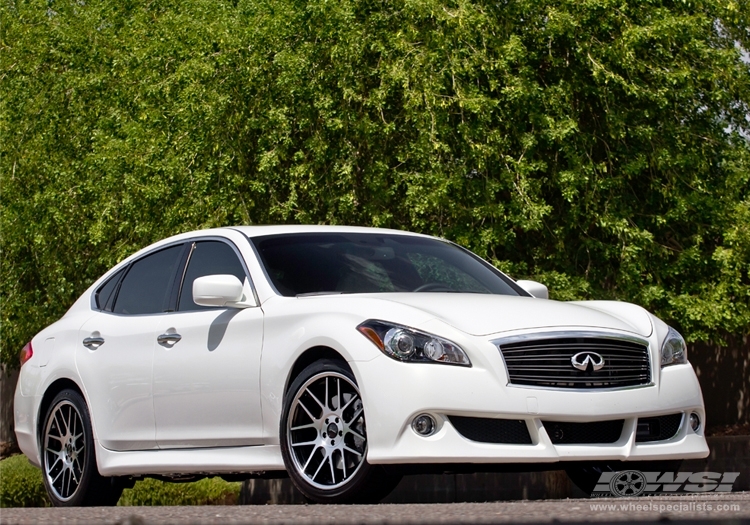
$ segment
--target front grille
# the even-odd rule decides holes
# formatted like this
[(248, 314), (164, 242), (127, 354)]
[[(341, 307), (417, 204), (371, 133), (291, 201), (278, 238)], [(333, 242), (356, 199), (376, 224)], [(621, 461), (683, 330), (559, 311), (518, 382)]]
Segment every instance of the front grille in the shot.
[(553, 444), (607, 444), (616, 442), (621, 436), (624, 423), (624, 420), (611, 420), (609, 421), (603, 421), (587, 423), (558, 422), (550, 421), (542, 421), (543, 424)]
[[(639, 342), (599, 337), (564, 337), (527, 340), (510, 342), (500, 342), (498, 346), (504, 358), (511, 384), (559, 388), (593, 389), (602, 388), (616, 388), (648, 384), (650, 380), (650, 361), (647, 345)], [(604, 359), (604, 366), (599, 370), (594, 370), (590, 364), (585, 371), (574, 368), (571, 358), (582, 352), (592, 352)]]
[(502, 444), (532, 444), (531, 438), (526, 423), (522, 420), (514, 420), (470, 417), (450, 416), (449, 418), (451, 423), (462, 436), (470, 440), (480, 442)]
[(636, 438), (636, 442), (646, 442), (661, 441), (670, 439), (676, 435), (680, 427), (683, 416), (680, 412), (676, 414), (645, 418), (639, 418), (637, 422)]

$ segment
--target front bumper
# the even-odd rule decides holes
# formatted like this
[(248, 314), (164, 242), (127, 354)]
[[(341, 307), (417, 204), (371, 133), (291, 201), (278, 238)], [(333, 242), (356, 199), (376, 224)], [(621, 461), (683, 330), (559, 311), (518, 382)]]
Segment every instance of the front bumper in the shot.
[[(472, 356), (473, 366), (469, 368), (438, 364), (399, 363), (385, 356), (355, 365), (365, 407), (368, 437), (368, 461), (373, 464), (506, 463), (550, 463), (564, 461), (612, 460), (631, 461), (684, 459), (706, 457), (709, 452), (703, 433), (705, 414), (699, 383), (690, 365), (676, 365), (657, 371), (655, 384), (618, 390), (584, 390), (547, 389), (508, 385), (502, 358), (495, 347), (490, 346), (478, 357)], [(523, 420), (528, 428), (532, 443), (524, 445), (487, 443), (466, 439), (450, 422), (450, 416)], [(623, 419), (622, 433), (613, 444), (554, 444), (542, 421), (585, 423)], [(662, 441), (636, 442), (637, 419), (683, 413), (682, 423), (675, 435)], [(430, 413), (438, 422), (438, 432), (428, 437), (419, 436), (410, 426), (415, 416)], [(688, 426), (688, 415), (695, 412), (703, 423), (696, 433)]]

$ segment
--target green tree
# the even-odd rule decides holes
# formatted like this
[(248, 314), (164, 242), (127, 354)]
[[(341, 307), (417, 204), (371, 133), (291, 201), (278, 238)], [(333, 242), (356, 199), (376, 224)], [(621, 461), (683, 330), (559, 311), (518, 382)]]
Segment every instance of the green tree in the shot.
[(33, 333), (56, 318), (107, 268), (138, 248), (167, 235), (196, 228), (239, 223), (343, 223), (391, 227), (441, 235), (465, 245), (517, 277), (534, 277), (549, 285), (556, 299), (611, 298), (641, 303), (696, 340), (719, 339), (723, 333), (750, 333), (750, 150), (749, 141), (750, 67), (741, 57), (750, 44), (748, 4), (726, 0), (633, 1), (629, 0), (505, 0), (501, 2), (414, 0), (246, 0), (123, 1), (9, 0), (0, 7), (0, 125), (2, 357), (10, 362)]

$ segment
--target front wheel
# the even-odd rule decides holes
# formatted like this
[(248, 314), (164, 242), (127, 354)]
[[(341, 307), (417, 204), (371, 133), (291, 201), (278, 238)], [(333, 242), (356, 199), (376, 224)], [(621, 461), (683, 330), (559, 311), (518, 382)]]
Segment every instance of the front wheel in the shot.
[(74, 506), (115, 505), (121, 495), (123, 488), (116, 478), (108, 478), (100, 475), (97, 468), (93, 440), (93, 435), (88, 410), (84, 400), (77, 391), (66, 389), (57, 394), (48, 408), (43, 422), (41, 447), (43, 479), (51, 503), (55, 506)]
[(401, 477), (388, 475), (379, 467), (372, 466), (366, 461), (367, 447), (367, 434), (363, 402), (355, 379), (343, 362), (329, 360), (321, 360), (307, 367), (292, 383), (285, 399), (280, 428), (281, 451), (288, 472), (295, 485), (309, 500), (320, 503), (344, 503), (378, 501), (394, 488)]

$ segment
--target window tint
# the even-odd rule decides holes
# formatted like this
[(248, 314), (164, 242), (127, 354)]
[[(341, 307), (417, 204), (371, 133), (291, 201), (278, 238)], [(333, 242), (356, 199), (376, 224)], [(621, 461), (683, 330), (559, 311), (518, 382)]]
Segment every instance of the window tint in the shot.
[(417, 252), (412, 252), (407, 255), (424, 284), (425, 289), (433, 285), (435, 289), (440, 290), (440, 285), (445, 285), (445, 288), (453, 290), (459, 290), (472, 293), (488, 293), (488, 288), (480, 283), (480, 282), (458, 266), (454, 265), (442, 258)]
[(429, 292), (450, 292), (516, 295), (522, 293), (510, 281), (473, 254), (445, 241), (415, 236), (384, 234), (306, 233), (266, 236), (252, 238), (268, 275), (278, 291), (285, 296), (326, 293)]
[(203, 241), (195, 243), (191, 254), (180, 295), (178, 311), (186, 311), (210, 308), (194, 304), (192, 292), (194, 279), (208, 275), (225, 274), (235, 275), (243, 284), (246, 277), (245, 271), (234, 250), (226, 243), (219, 241)]
[(182, 250), (183, 245), (177, 245), (149, 255), (133, 263), (124, 278), (115, 302), (114, 312), (124, 314), (146, 314), (162, 312), (167, 309), (168, 295), (174, 271), (179, 263), (179, 256)]
[(113, 294), (125, 270), (126, 269), (122, 269), (109, 279), (102, 285), (98, 288), (95, 294), (95, 302), (98, 309), (105, 310), (111, 310), (111, 299), (113, 299)]

